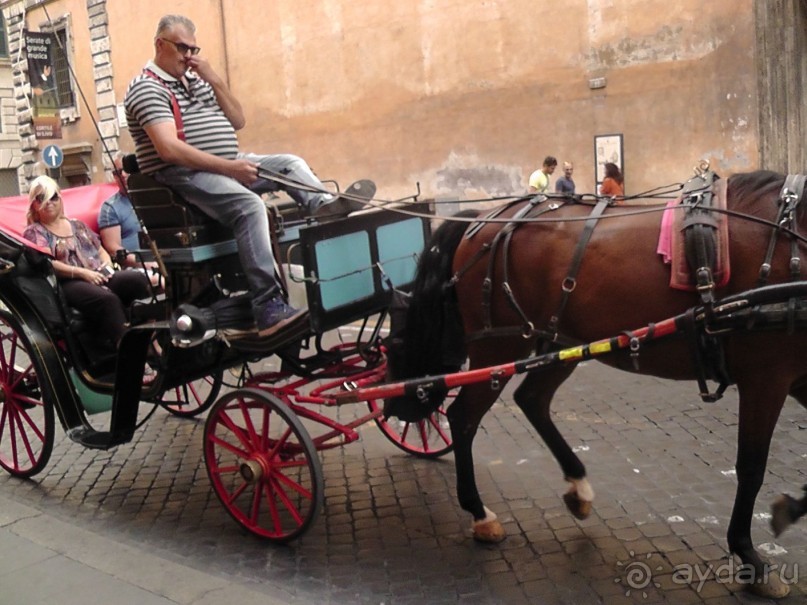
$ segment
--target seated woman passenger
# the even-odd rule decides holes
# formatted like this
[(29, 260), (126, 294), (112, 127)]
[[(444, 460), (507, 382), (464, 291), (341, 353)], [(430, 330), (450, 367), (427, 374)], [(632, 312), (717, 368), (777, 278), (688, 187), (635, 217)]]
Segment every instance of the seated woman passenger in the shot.
[(59, 188), (56, 182), (48, 176), (40, 176), (33, 181), (29, 193), (28, 226), (23, 233), (25, 238), (39, 245), (50, 249), (54, 257), (52, 265), (68, 304), (92, 318), (97, 328), (97, 332), (108, 337), (116, 347), (125, 332), (126, 309), (136, 299), (148, 297), (150, 293), (148, 279), (143, 273), (132, 271), (114, 272), (109, 254), (104, 250), (97, 235), (80, 220), (65, 217)]

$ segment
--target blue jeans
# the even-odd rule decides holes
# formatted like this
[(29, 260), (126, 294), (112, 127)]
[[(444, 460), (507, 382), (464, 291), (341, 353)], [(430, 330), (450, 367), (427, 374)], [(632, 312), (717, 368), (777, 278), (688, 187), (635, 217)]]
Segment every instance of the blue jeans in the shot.
[(232, 229), (237, 244), (240, 263), (246, 275), (252, 298), (252, 309), (257, 321), (269, 300), (280, 294), (280, 288), (275, 277), (274, 264), (266, 206), (258, 195), (232, 178), (213, 173), (198, 171), (179, 166), (172, 166), (156, 172), (152, 175), (155, 179), (169, 187), (185, 200), (193, 204), (210, 217)]
[[(304, 160), (297, 156), (290, 154), (279, 154), (263, 155), (248, 153), (240, 153), (238, 157), (258, 164), (262, 170), (277, 174), (319, 190), (325, 190), (324, 186)], [(249, 188), (259, 194), (283, 190), (302, 208), (311, 214), (322, 204), (332, 199), (332, 195), (292, 188), (273, 181), (261, 178)]]

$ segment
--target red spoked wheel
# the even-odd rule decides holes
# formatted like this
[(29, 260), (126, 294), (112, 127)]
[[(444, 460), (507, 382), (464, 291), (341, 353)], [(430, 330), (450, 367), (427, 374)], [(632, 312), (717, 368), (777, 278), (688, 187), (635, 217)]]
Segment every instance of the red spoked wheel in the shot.
[(216, 373), (198, 379), (169, 389), (160, 396), (159, 404), (169, 412), (174, 415), (188, 418), (197, 416), (207, 411), (215, 402), (221, 389), (223, 380), (223, 369), (219, 369)]
[[(451, 391), (441, 406), (426, 419), (415, 422), (404, 421), (393, 417), (386, 419), (381, 415), (374, 420), (385, 436), (397, 447), (417, 457), (426, 458), (438, 458), (452, 451), (453, 445), (446, 410), (457, 394)], [(369, 400), (368, 404), (371, 412), (377, 412), (383, 405), (383, 401)]]
[(54, 441), (54, 413), (52, 405), (43, 400), (39, 384), (38, 374), (32, 353), (33, 349), (24, 334), (20, 322), (6, 311), (0, 309), (0, 465), (13, 476), (30, 477), (41, 471), (50, 459)]
[(204, 437), (204, 453), (208, 474), (216, 494), (230, 515), (246, 529), (257, 536), (277, 542), (287, 542), (303, 534), (314, 521), (322, 508), (324, 488), (321, 466), (316, 449), (307, 431), (295, 413), (275, 396), (255, 389), (246, 388), (227, 393), (213, 407), (206, 422)]

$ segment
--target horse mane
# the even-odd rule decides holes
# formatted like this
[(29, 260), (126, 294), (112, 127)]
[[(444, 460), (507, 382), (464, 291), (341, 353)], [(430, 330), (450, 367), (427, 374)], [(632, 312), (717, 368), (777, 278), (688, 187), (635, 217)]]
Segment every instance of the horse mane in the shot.
[(785, 176), (777, 172), (766, 170), (758, 170), (753, 172), (732, 174), (728, 180), (728, 199), (732, 210), (750, 213), (758, 209), (760, 198), (773, 194), (777, 195), (784, 184)]
[[(398, 297), (397, 303), (406, 308), (395, 312), (397, 316), (405, 318), (402, 326), (396, 324), (396, 317), (391, 314), (392, 324), (388, 341), (388, 377), (397, 380), (458, 371), (465, 359), (464, 333), (455, 290), (450, 285), (454, 254), (468, 226), (467, 221), (453, 221), (448, 219), (435, 230), (418, 262), (411, 295), (405, 298)], [(447, 390), (432, 389), (427, 401), (421, 401), (410, 394), (386, 399), (384, 405), (385, 417), (394, 416), (407, 421), (418, 421), (428, 417), (443, 403)], [(453, 216), (474, 219), (480, 213), (475, 210), (465, 210)]]
[[(407, 318), (407, 336), (405, 348), (407, 363), (407, 377), (417, 376), (458, 369), (465, 359), (463, 332), (454, 290), (448, 283), (451, 277), (454, 254), (468, 226), (467, 222), (448, 219), (435, 230), (427, 248), (419, 259), (412, 291), (412, 303), (409, 308)], [(473, 219), (479, 215), (478, 210), (464, 210), (453, 216)]]

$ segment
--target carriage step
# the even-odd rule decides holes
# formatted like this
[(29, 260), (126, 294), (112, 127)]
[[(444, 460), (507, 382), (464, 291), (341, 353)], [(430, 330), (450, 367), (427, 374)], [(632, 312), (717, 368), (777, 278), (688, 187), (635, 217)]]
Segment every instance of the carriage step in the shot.
[(260, 337), (256, 331), (230, 330), (220, 330), (217, 335), (234, 349), (239, 351), (269, 354), (292, 343), (297, 342), (311, 334), (310, 315), (306, 312), (271, 336)]

